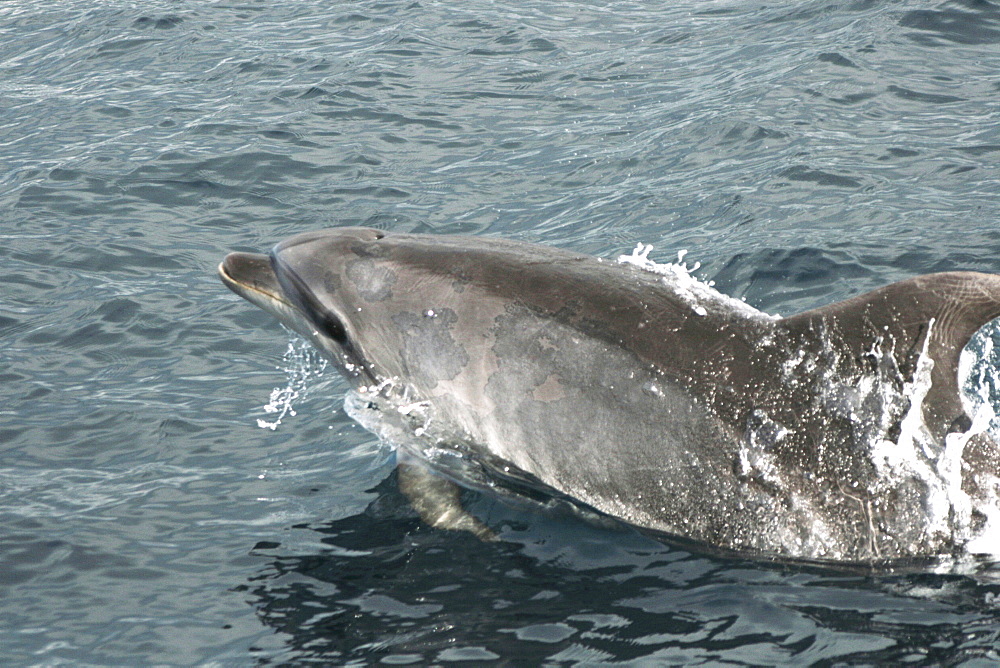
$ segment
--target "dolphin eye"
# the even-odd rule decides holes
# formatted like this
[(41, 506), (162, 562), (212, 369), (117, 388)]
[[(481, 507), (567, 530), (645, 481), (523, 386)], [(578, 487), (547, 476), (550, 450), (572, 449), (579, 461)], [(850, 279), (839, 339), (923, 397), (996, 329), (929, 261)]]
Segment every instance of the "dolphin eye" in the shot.
[(322, 317), (317, 319), (317, 324), (322, 332), (341, 346), (346, 345), (348, 339), (346, 330), (341, 320), (331, 313), (325, 313)]

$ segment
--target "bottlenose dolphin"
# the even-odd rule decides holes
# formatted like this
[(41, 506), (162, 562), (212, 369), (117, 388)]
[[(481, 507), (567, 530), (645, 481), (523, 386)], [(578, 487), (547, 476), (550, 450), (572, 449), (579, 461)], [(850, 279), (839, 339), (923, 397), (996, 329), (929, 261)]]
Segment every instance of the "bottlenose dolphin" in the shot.
[[(527, 472), (547, 485), (632, 524), (727, 548), (812, 559), (862, 560), (935, 554), (956, 549), (988, 520), (979, 507), (997, 503), (1000, 448), (983, 430), (974, 433), (959, 387), (958, 369), (961, 350), (980, 327), (1000, 314), (1000, 276), (966, 272), (931, 274), (899, 282), (850, 299), (786, 318), (770, 316), (687, 277), (661, 275), (630, 263), (617, 263), (544, 246), (492, 238), (389, 233), (365, 228), (343, 228), (300, 234), (276, 245), (268, 255), (232, 253), (218, 267), (224, 284), (311, 341), (331, 360), (358, 392), (428, 405), (433, 417), (487, 459)], [(473, 521), (464, 525), (484, 536), (489, 531)], [(451, 511), (439, 508), (431, 513), (440, 520)]]

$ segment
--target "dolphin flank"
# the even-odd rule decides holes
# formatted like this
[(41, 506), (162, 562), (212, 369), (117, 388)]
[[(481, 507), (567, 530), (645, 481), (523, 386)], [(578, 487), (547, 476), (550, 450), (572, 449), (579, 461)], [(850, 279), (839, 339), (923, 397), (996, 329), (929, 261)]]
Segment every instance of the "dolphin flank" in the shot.
[[(360, 393), (426, 403), (438, 424), (446, 424), (485, 459), (515, 466), (549, 486), (637, 526), (678, 535), (728, 549), (808, 559), (863, 560), (924, 556), (959, 551), (1000, 513), (1000, 448), (963, 402), (958, 374), (960, 353), (978, 329), (1000, 315), (1000, 276), (968, 272), (930, 274), (899, 282), (847, 300), (785, 318), (769, 316), (691, 279), (538, 245), (491, 238), (387, 233), (367, 228), (340, 228), (297, 235), (276, 245), (268, 255), (231, 253), (218, 268), (225, 285), (313, 342)], [(485, 538), (493, 534), (475, 519), (457, 522)], [(425, 504), (437, 519), (453, 517), (441, 504)]]

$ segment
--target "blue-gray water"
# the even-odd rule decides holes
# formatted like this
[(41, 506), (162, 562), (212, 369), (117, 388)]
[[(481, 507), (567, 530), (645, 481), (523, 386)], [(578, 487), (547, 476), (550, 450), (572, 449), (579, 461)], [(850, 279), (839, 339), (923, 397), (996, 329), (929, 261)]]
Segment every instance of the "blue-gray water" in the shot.
[(279, 366), (288, 338), (270, 317), (228, 293), (213, 272), (229, 250), (259, 250), (303, 229), (361, 224), (393, 230), (505, 236), (611, 257), (647, 241), (662, 262), (684, 248), (719, 288), (769, 312), (792, 313), (915, 274), (951, 269), (1000, 271), (1000, 5), (986, 0), (830, 3), (393, 0), (262, 2), (11, 0), (0, 4), (0, 559), (0, 664), (95, 664), (414, 663), (492, 660), (510, 665), (647, 661), (746, 665), (911, 663), (993, 665), (1000, 660), (1000, 569), (986, 565), (973, 574), (856, 574), (715, 557), (658, 542), (625, 528), (595, 526), (567, 512), (544, 513), (469, 491), (469, 507), (506, 528), (503, 541), (491, 543), (422, 526), (396, 488), (390, 455), (342, 412), (344, 384), (326, 375), (274, 432), (256, 426), (272, 389), (286, 384)]

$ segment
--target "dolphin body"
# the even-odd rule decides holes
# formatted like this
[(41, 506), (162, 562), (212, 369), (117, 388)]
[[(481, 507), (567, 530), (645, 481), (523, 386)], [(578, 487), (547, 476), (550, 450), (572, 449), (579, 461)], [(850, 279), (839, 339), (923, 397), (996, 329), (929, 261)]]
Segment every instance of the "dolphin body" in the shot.
[[(974, 433), (959, 390), (958, 367), (961, 350), (980, 327), (1000, 314), (1000, 276), (966, 272), (933, 274), (902, 281), (847, 300), (785, 318), (769, 316), (690, 279), (673, 280), (641, 268), (538, 245), (491, 238), (387, 233), (367, 228), (342, 228), (297, 235), (276, 245), (268, 255), (232, 253), (218, 267), (224, 284), (307, 338), (330, 359), (358, 392), (429, 404), (433, 416), (487, 460), (525, 471), (549, 486), (630, 523), (728, 549), (810, 559), (861, 560), (929, 555), (955, 550), (987, 520), (978, 506), (997, 503), (1000, 448), (986, 433)], [(948, 456), (960, 483), (937, 480)]]

